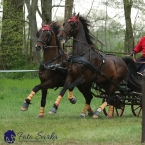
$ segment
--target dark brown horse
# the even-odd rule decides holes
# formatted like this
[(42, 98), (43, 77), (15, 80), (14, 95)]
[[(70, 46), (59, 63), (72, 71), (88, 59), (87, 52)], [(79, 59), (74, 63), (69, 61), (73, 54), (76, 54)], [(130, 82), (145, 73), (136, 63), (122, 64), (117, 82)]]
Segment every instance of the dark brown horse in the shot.
[[(42, 91), (41, 105), (40, 110), (39, 116), (40, 118), (44, 117), (44, 111), (46, 102), (47, 90), (47, 89), (54, 88), (62, 87), (64, 84), (67, 74), (67, 69), (66, 71), (67, 64), (65, 61), (67, 57), (67, 56), (61, 48), (59, 40), (57, 38), (58, 33), (59, 33), (60, 26), (55, 22), (50, 23), (52, 24), (47, 25), (43, 25), (42, 27), (37, 33), (38, 40), (36, 46), (36, 50), (39, 51), (44, 51), (43, 56), (43, 61), (40, 66), (38, 74), (41, 81), (41, 83), (33, 88), (32, 91), (25, 100), (21, 108), (22, 111), (26, 111), (28, 108), (31, 100), (36, 93), (40, 90)], [(68, 98), (72, 104), (75, 104), (76, 103), (76, 99), (74, 96), (72, 91), (70, 89), (68, 92)], [(92, 96), (91, 92), (86, 92), (85, 87), (80, 86), (78, 87), (80, 91), (84, 95), (85, 99), (88, 95), (91, 96)], [(88, 111), (89, 114), (92, 114), (92, 110), (89, 106), (86, 111)], [(56, 108), (54, 109), (53, 109), (48, 113), (53, 114), (56, 112)], [(56, 100), (56, 104), (59, 100), (60, 101), (61, 97)], [(82, 116), (85, 116), (85, 113), (87, 112), (82, 112)], [(91, 87), (88, 85), (86, 85), (86, 87)]]
[[(99, 51), (95, 49), (93, 41), (94, 40), (93, 36), (91, 36), (88, 29), (89, 25), (88, 21), (83, 17), (78, 15), (74, 15), (66, 21), (63, 25), (63, 29), (59, 32), (58, 37), (61, 42), (65, 43), (68, 39), (72, 38), (73, 40), (73, 49), (72, 54), (67, 60), (69, 63), (69, 71), (66, 79), (65, 84), (61, 91), (60, 90), (59, 98), (62, 98), (67, 89), (72, 90), (75, 88), (73, 87), (80, 85), (80, 84), (95, 83), (102, 86), (108, 96), (106, 102), (105, 102), (96, 110), (94, 115), (92, 116), (97, 119), (99, 115), (100, 116), (101, 111), (109, 104), (111, 104), (114, 92), (118, 89), (119, 86), (118, 86), (121, 81), (127, 76), (128, 70), (126, 65), (124, 61), (121, 59), (113, 55), (107, 55), (103, 56)], [(58, 100), (56, 103), (55, 101), (53, 108), (59, 104)], [(90, 97), (89, 95), (87, 99), (91, 98)], [(86, 104), (86, 108), (89, 104)], [(86, 89), (89, 90), (90, 88)]]

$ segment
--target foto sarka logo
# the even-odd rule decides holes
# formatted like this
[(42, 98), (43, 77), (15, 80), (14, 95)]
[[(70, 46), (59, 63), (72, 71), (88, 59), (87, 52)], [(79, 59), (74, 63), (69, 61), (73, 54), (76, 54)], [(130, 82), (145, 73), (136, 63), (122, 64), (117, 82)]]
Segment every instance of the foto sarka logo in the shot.
[(7, 130), (4, 134), (4, 141), (9, 144), (13, 144), (15, 140), (16, 135), (14, 131), (12, 130)]

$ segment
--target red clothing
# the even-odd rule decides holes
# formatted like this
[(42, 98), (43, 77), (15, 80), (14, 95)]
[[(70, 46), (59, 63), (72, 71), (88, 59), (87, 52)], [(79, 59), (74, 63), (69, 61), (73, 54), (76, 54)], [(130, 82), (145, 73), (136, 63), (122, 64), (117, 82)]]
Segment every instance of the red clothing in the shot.
[(137, 44), (134, 49), (135, 52), (138, 53), (142, 51), (142, 56), (145, 57), (145, 36), (143, 36)]

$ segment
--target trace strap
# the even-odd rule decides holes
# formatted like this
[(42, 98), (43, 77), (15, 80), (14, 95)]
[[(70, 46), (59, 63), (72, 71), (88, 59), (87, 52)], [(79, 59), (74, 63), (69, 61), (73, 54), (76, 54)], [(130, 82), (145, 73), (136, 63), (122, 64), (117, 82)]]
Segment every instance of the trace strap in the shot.
[(39, 70), (0, 70), (0, 72), (37, 72)]

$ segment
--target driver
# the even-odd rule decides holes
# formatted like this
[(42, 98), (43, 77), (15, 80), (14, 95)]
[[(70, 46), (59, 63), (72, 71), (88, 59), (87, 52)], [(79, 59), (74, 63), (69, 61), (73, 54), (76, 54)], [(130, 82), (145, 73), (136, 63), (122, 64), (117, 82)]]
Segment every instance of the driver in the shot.
[(138, 72), (143, 73), (143, 72), (145, 69), (145, 36), (143, 36), (139, 41), (133, 50), (130, 54), (130, 56), (133, 56), (133, 53), (135, 55), (137, 53), (142, 52), (142, 56), (140, 57), (136, 60), (136, 64)]

